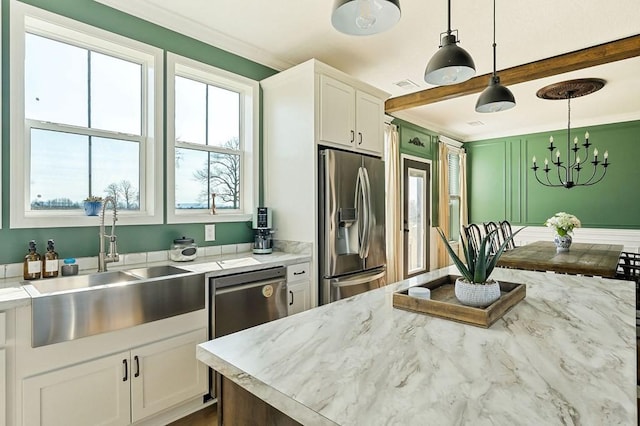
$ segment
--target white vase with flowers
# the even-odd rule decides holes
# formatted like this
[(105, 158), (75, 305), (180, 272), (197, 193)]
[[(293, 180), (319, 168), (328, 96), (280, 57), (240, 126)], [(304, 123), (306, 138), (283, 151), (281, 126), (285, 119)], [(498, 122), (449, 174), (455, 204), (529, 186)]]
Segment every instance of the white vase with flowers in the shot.
[(545, 225), (551, 228), (555, 231), (554, 240), (557, 252), (568, 252), (572, 241), (572, 235), (573, 229), (581, 227), (581, 221), (575, 216), (565, 212), (559, 212), (545, 221)]

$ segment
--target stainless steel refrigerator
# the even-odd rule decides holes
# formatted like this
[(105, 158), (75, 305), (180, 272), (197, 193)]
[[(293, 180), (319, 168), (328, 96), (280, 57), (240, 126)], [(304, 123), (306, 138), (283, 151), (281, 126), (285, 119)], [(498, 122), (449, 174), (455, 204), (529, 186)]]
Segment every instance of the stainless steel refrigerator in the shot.
[(380, 287), (385, 284), (386, 265), (385, 242), (385, 191), (384, 162), (379, 159), (352, 153), (329, 149), (322, 149), (319, 153), (319, 239), (320, 303), (325, 304)]

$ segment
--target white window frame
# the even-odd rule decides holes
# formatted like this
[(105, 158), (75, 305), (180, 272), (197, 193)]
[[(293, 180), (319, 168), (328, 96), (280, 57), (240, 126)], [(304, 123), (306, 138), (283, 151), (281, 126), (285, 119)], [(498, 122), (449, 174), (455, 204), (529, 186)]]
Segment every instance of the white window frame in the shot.
[[(143, 127), (140, 152), (140, 211), (118, 211), (118, 223), (122, 225), (163, 224), (162, 150), (163, 132), (163, 50), (22, 3), (16, 0), (11, 0), (10, 57), (11, 124), (10, 159), (11, 178), (10, 209), (10, 228), (67, 227), (94, 226), (98, 223), (96, 217), (85, 216), (82, 211), (65, 211), (31, 210), (29, 197), (30, 187), (30, 128), (51, 128), (51, 124), (25, 119), (25, 80), (25, 35), (27, 31), (32, 33), (93, 50), (142, 63), (147, 72), (143, 81)], [(131, 140), (133, 136), (122, 136), (122, 140)], [(68, 126), (69, 132), (74, 133), (73, 126)], [(102, 134), (97, 129), (95, 135)]]
[[(173, 53), (167, 52), (167, 80), (166, 84), (167, 112), (167, 151), (166, 160), (167, 189), (166, 193), (167, 203), (167, 223), (203, 223), (234, 222), (251, 220), (254, 207), (257, 205), (258, 185), (258, 165), (259, 99), (259, 82)], [(175, 157), (176, 147), (188, 147), (190, 144), (176, 143), (175, 130), (175, 79), (176, 75), (240, 93), (240, 106), (241, 110), (240, 125), (240, 142), (243, 153), (241, 167), (241, 210), (229, 212), (219, 209), (215, 215), (204, 209), (190, 210), (180, 210), (175, 208)]]

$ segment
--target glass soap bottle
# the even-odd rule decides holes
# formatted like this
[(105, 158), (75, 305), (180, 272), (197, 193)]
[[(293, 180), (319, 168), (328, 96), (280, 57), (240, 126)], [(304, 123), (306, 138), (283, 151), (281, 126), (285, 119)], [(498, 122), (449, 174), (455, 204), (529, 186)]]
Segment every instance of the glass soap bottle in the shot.
[(41, 260), (41, 256), (36, 250), (36, 244), (34, 240), (29, 242), (29, 251), (24, 260), (23, 267), (23, 276), (24, 280), (32, 280), (41, 278), (42, 264)]
[(58, 253), (54, 249), (54, 242), (51, 238), (47, 242), (47, 251), (44, 255), (44, 258), (42, 262), (42, 278), (52, 278), (58, 276)]

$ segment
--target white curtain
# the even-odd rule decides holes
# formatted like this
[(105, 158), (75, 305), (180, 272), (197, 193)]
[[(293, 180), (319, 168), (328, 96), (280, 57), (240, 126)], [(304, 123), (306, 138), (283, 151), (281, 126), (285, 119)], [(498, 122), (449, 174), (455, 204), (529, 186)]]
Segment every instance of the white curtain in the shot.
[(399, 137), (396, 125), (385, 123), (385, 130), (384, 139), (385, 153), (384, 158), (385, 162), (386, 202), (386, 225), (387, 283), (393, 283), (402, 279), (402, 246), (401, 203), (399, 144)]

